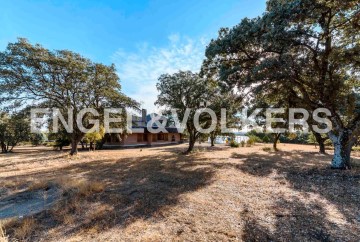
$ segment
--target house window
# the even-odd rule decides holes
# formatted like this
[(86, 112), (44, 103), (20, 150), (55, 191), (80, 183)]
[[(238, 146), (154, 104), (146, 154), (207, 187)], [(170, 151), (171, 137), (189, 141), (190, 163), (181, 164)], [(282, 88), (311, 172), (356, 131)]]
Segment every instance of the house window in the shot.
[(143, 141), (147, 142), (148, 140), (148, 134), (143, 134)]
[(172, 137), (171, 141), (174, 142), (175, 140), (175, 135), (172, 135)]

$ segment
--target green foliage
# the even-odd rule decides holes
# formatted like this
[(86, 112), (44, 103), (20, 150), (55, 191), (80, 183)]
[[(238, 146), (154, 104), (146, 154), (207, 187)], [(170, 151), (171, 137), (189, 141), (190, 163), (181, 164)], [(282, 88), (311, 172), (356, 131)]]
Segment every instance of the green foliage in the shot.
[(251, 137), (252, 137), (253, 141), (254, 139), (256, 143), (268, 143), (272, 141), (271, 137), (270, 139), (269, 137), (266, 133), (262, 133), (258, 132), (255, 130), (250, 130), (252, 131), (248, 132), (248, 136)]
[(241, 141), (241, 143), (240, 141), (241, 147), (245, 147), (246, 142), (245, 141)]
[(262, 139), (263, 142), (266, 143), (270, 143), (271, 141), (271, 139), (266, 135), (264, 135), (264, 137)]
[(230, 143), (230, 147), (237, 148), (239, 147), (239, 143), (235, 142), (237, 141), (232, 140)]
[(105, 129), (102, 127), (101, 126), (99, 131), (91, 131), (85, 134), (85, 135), (82, 141), (85, 143), (89, 143), (90, 145), (90, 149), (93, 150), (95, 149), (94, 145), (94, 143), (97, 149), (99, 146), (98, 142), (100, 142), (103, 138), (105, 134)]
[[(352, 143), (354, 139), (360, 132), (360, 109), (359, 74), (360, 64), (359, 57), (360, 43), (359, 6), (358, 1), (326, 1), (304, 0), (293, 1), (269, 0), (267, 4), (267, 11), (260, 17), (251, 19), (245, 18), (232, 29), (220, 29), (218, 39), (211, 41), (206, 50), (206, 59), (202, 70), (208, 76), (217, 76), (220, 84), (228, 91), (236, 87), (241, 98), (247, 100), (251, 103), (266, 103), (265, 107), (302, 107), (309, 110), (314, 110), (320, 107), (334, 110), (331, 119), (333, 131), (329, 133), (329, 137), (334, 140), (340, 139), (348, 139), (341, 147), (342, 152), (336, 154), (343, 160), (348, 160), (351, 155), (346, 155), (347, 145)], [(337, 168), (346, 168), (348, 161), (335, 162)], [(352, 135), (347, 136), (349, 130)]]
[(246, 142), (246, 146), (249, 147), (250, 147), (255, 144), (255, 139), (254, 138), (250, 139), (250, 137)]
[(333, 144), (331, 140), (329, 139), (327, 139), (324, 143), (325, 146), (329, 146), (327, 147), (333, 146)]
[[(21, 96), (23, 99), (31, 101), (36, 100), (41, 106), (54, 108), (58, 108), (63, 114), (67, 113), (67, 109), (72, 108), (77, 116), (79, 111), (85, 108), (95, 108), (102, 116), (104, 108), (138, 108), (139, 104), (121, 92), (121, 87), (117, 73), (114, 65), (107, 66), (99, 63), (95, 63), (79, 54), (67, 50), (51, 51), (37, 44), (35, 45), (30, 44), (26, 39), (20, 39), (14, 43), (9, 43), (5, 51), (0, 53), (0, 85), (4, 91), (3, 95), (8, 99), (15, 99)], [(76, 119), (73, 119), (74, 132), (67, 137), (71, 140), (73, 145), (72, 154), (77, 152), (77, 144), (85, 134), (81, 132), (79, 128), (76, 124)], [(94, 116), (87, 112), (82, 120), (84, 125), (88, 130), (93, 126), (89, 121)], [(121, 125), (125, 127), (126, 123), (125, 118)], [(101, 115), (99, 120), (103, 120)]]
[(85, 137), (83, 138), (89, 143), (94, 143), (100, 140), (104, 137), (105, 131), (105, 130), (102, 126), (98, 132), (97, 131), (91, 132), (86, 133)]
[(312, 144), (317, 144), (318, 143), (314, 134), (311, 132), (308, 136), (307, 143)]
[(252, 145), (256, 143), (262, 143), (263, 141), (261, 138), (255, 135), (249, 135), (248, 138), (249, 136), (249, 140), (248, 140)]
[(30, 139), (30, 141), (32, 145), (37, 146), (43, 144), (46, 140), (46, 136), (42, 133), (33, 133), (35, 134), (31, 134)]
[[(194, 118), (196, 110), (202, 107), (202, 104), (210, 100), (214, 93), (214, 87), (211, 86), (206, 79), (200, 77), (200, 76), (189, 71), (185, 72), (181, 71), (171, 75), (165, 74), (160, 76), (157, 84), (157, 88), (160, 93), (155, 104), (163, 106), (168, 108), (177, 110), (177, 116), (179, 120), (183, 120), (188, 109), (189, 113), (189, 118), (187, 119), (186, 128), (189, 135), (189, 147), (187, 152), (191, 152), (196, 141), (199, 137), (201, 133), (195, 128), (194, 122)], [(210, 120), (210, 116), (205, 114), (206, 115), (200, 115), (199, 120), (200, 126), (205, 129), (211, 125)], [(171, 116), (170, 109), (166, 111)]]
[(65, 130), (62, 130), (58, 133), (50, 133), (48, 138), (50, 139), (48, 140), (52, 140), (55, 141), (50, 143), (47, 145), (51, 145), (56, 149), (62, 150), (64, 148), (62, 147), (68, 146), (71, 144), (71, 140), (69, 139), (69, 135), (67, 134)]
[(287, 135), (282, 135), (279, 139), (281, 142), (282, 143), (301, 144), (307, 144), (308, 142), (308, 136), (310, 135), (302, 133), (298, 132), (299, 133), (295, 133)]
[(23, 110), (22, 111), (9, 113), (0, 113), (0, 136), (1, 152), (4, 153), (11, 152), (15, 146), (24, 141), (28, 141), (30, 137), (30, 123), (27, 117), (27, 112)]
[[(239, 104), (234, 93), (232, 92), (222, 92), (216, 82), (211, 79), (202, 77), (198, 74), (193, 73), (189, 71), (180, 71), (172, 75), (166, 74), (160, 76), (157, 84), (157, 88), (160, 93), (155, 104), (169, 108), (164, 113), (173, 118), (170, 109), (176, 109), (178, 119), (182, 121), (188, 109), (189, 113), (189, 117), (185, 126), (189, 139), (189, 147), (188, 152), (190, 152), (196, 140), (202, 137), (206, 137), (210, 136), (213, 140), (217, 136), (222, 134), (221, 129), (220, 122), (217, 123), (214, 131), (210, 132), (210, 134), (201, 134), (195, 129), (194, 120), (195, 112), (200, 109), (205, 107), (213, 110), (218, 121), (220, 121), (222, 108), (226, 108), (226, 127), (234, 127), (237, 120), (236, 114), (237, 114), (239, 108)], [(206, 129), (210, 127), (212, 123), (211, 116), (205, 112), (199, 116), (199, 121), (201, 128)]]
[(68, 138), (59, 137), (58, 140), (57, 138), (53, 147), (57, 149), (62, 150), (64, 146), (65, 147), (68, 146), (72, 143), (71, 142)]
[(295, 133), (291, 133), (289, 134), (288, 134), (287, 138), (290, 140), (294, 140), (299, 136)]

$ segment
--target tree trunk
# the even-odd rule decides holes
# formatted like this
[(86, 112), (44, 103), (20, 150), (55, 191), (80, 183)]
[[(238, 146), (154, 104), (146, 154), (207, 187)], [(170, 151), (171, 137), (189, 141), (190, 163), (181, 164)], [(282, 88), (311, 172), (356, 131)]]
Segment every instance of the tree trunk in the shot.
[(354, 142), (351, 136), (351, 131), (347, 130), (346, 130), (339, 132), (339, 135), (333, 135), (335, 134), (330, 135), (330, 137), (334, 145), (334, 155), (332, 160), (331, 167), (333, 169), (351, 169), (351, 163), (350, 165), (351, 157), (351, 150), (354, 143)]
[(319, 144), (319, 151), (321, 154), (325, 154), (326, 153), (325, 149), (325, 145), (324, 143), (326, 139), (325, 139), (321, 136), (322, 135), (316, 132), (313, 132), (314, 135), (318, 144)]
[(188, 149), (187, 149), (186, 153), (188, 153), (192, 152), (193, 149), (196, 141), (195, 136), (196, 135), (190, 134), (189, 145)]
[(281, 134), (274, 134), (274, 135), (273, 149), (276, 151), (277, 149), (277, 144)]
[(82, 148), (82, 150), (85, 150), (84, 142), (82, 141), (80, 141)]
[(78, 151), (78, 140), (76, 139), (72, 139), (71, 144), (71, 150), (70, 155), (77, 155)]
[(216, 146), (215, 145), (215, 137), (210, 136), (211, 144), (212, 147)]
[(319, 143), (319, 152), (322, 154), (326, 154), (326, 151), (324, 141), (322, 138), (321, 141)]
[(95, 150), (94, 146), (94, 142), (90, 142), (90, 151), (94, 151)]
[(7, 153), (7, 151), (5, 143), (4, 143), (2, 140), (0, 144), (1, 146), (1, 152), (3, 153)]

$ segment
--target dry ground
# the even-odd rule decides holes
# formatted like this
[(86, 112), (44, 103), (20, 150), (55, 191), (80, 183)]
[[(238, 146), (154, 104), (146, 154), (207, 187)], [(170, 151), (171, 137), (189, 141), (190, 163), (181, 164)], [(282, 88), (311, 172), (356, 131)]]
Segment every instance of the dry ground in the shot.
[[(313, 146), (305, 146), (281, 144), (278, 152), (263, 151), (264, 145), (244, 148), (214, 147), (199, 146), (194, 154), (182, 155), (185, 145), (166, 147), (120, 150), (108, 150), (92, 152), (82, 152), (75, 158), (69, 157), (66, 152), (51, 151), (44, 148), (19, 148), (12, 154), (0, 155), (0, 200), (21, 217), (2, 219), (2, 228), (0, 238), (4, 232), (11, 240), (48, 241), (253, 241), (360, 241), (360, 168), (356, 167), (350, 171), (336, 171), (329, 169), (331, 155), (320, 155)], [(36, 208), (32, 211), (28, 211), (29, 216), (22, 216), (18, 198), (30, 195), (29, 201), (39, 199), (39, 194), (43, 195), (45, 210), (40, 212)], [(58, 194), (55, 203), (50, 192)], [(358, 162), (355, 153), (354, 162)], [(51, 195), (51, 204), (47, 201)]]

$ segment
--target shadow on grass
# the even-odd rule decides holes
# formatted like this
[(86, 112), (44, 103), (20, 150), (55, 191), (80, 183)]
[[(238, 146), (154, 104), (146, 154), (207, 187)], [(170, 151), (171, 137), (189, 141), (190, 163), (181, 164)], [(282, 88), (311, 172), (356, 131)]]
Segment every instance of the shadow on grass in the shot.
[(315, 194), (325, 199), (339, 211), (346, 221), (347, 225), (341, 226), (327, 219), (328, 213), (322, 205), (310, 200), (305, 204), (296, 198), (289, 200), (283, 198), (279, 198), (275, 201), (273, 212), (276, 216), (275, 231), (270, 231), (255, 220), (249, 220), (247, 226), (244, 231), (244, 240), (251, 241), (275, 240), (281, 237), (287, 240), (340, 241), (345, 238), (360, 239), (360, 213), (359, 209), (360, 199), (360, 174), (359, 169), (345, 171), (331, 170), (329, 165), (332, 157), (331, 155), (321, 155), (315, 152), (307, 152), (299, 151), (289, 152), (280, 151), (270, 153), (267, 155), (255, 153), (245, 155), (233, 153), (232, 158), (239, 159), (239, 163), (235, 167), (245, 173), (255, 176), (262, 177), (266, 177), (274, 173), (278, 175), (279, 179), (285, 179), (289, 184), (292, 189), (303, 193), (303, 197), (309, 197), (309, 194)]
[(242, 238), (243, 241), (325, 241), (342, 241), (346, 240), (351, 241), (355, 241), (358, 235), (353, 228), (339, 225), (327, 219), (327, 212), (314, 201), (307, 203), (302, 202), (296, 197), (290, 199), (280, 198), (275, 202), (273, 212), (275, 216), (275, 223), (270, 228), (266, 221), (261, 221), (256, 219), (256, 215), (251, 212), (244, 210), (241, 217), (244, 219), (244, 224)]
[[(357, 241), (360, 233), (360, 215), (359, 211), (360, 197), (360, 176), (358, 168), (351, 171), (337, 171), (329, 169), (330, 155), (321, 155), (316, 152), (295, 151), (291, 152), (280, 151), (263, 154), (255, 152), (247, 154), (232, 153), (230, 158), (205, 159), (195, 154), (181, 155), (184, 147), (175, 146), (166, 148), (150, 148), (160, 152), (155, 155), (132, 158), (106, 159), (71, 165), (63, 169), (37, 173), (30, 175), (49, 180), (66, 175), (65, 179), (77, 179), (81, 177), (91, 181), (100, 181), (105, 183), (105, 190), (85, 197), (64, 195), (62, 200), (53, 210), (39, 213), (34, 216), (38, 225), (38, 234), (33, 236), (44, 236), (49, 230), (57, 230), (59, 236), (64, 236), (78, 234), (88, 230), (104, 231), (114, 227), (125, 227), (139, 220), (148, 220), (155, 221), (164, 219), (168, 208), (181, 204), (181, 196), (206, 187), (214, 181), (216, 172), (222, 173), (221, 169), (233, 169), (236, 173), (230, 173), (241, 176), (245, 174), (260, 178), (271, 176), (276, 173), (275, 179), (286, 180), (286, 186), (290, 186), (291, 190), (301, 193), (303, 198), (313, 194), (317, 195), (327, 201), (341, 213), (348, 224), (341, 225), (328, 218), (328, 212), (325, 207), (316, 200), (304, 201), (292, 196), (278, 197), (271, 201), (272, 207), (267, 209), (275, 221), (258, 221), (256, 215), (256, 211), (243, 211), (241, 218), (244, 222), (242, 237), (243, 241), (275, 241), (280, 239), (284, 241)], [(257, 196), (247, 198), (246, 203), (256, 202)], [(221, 146), (215, 149), (227, 149)], [(23, 179), (20, 175), (16, 179)], [(242, 206), (247, 204), (238, 204)]]
[[(81, 176), (87, 180), (97, 180), (105, 183), (105, 191), (85, 197), (78, 196), (74, 197), (65, 195), (53, 211), (44, 211), (34, 216), (39, 229), (37, 236), (51, 229), (61, 228), (62, 234), (67, 235), (76, 234), (94, 228), (102, 231), (115, 226), (125, 227), (139, 219), (162, 219), (162, 211), (179, 203), (180, 195), (200, 189), (210, 184), (215, 171), (212, 167), (199, 167), (195, 164), (190, 167), (186, 164), (190, 162), (186, 156), (162, 155), (114, 160), (100, 160), (81, 164), (71, 165), (66, 168), (49, 172), (42, 172), (31, 175), (51, 179), (68, 174), (69, 178), (76, 179)], [(71, 226), (64, 226), (66, 221), (60, 217), (64, 215), (71, 216), (73, 221)], [(100, 204), (102, 209), (96, 211), (93, 204)]]

